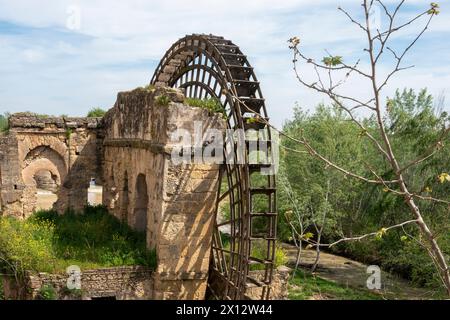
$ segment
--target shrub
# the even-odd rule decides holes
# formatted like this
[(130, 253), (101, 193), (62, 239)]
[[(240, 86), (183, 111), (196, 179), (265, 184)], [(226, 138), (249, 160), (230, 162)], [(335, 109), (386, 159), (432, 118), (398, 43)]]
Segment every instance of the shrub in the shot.
[(148, 85), (144, 87), (138, 87), (137, 90), (139, 90), (147, 92), (154, 92), (156, 88), (155, 87), (155, 86), (151, 84), (149, 85)]
[[(55, 267), (55, 259), (53, 249), (52, 251), (54, 225), (50, 222), (45, 222), (35, 223), (31, 221), (19, 221), (10, 217), (0, 218), (0, 257), (6, 261), (1, 262), (0, 266), (9, 271), (22, 273), (25, 270), (37, 270), (45, 272), (51, 272)], [(15, 266), (12, 271), (10, 264)]]
[[(255, 240), (253, 243), (252, 241), (252, 246), (251, 255), (256, 258), (264, 260), (265, 258), (266, 260), (267, 245), (266, 241), (256, 242)], [(286, 255), (284, 251), (279, 244), (276, 244), (275, 251), (274, 263), (274, 267), (276, 268), (285, 264), (287, 260)], [(254, 265), (250, 265), (250, 270), (259, 270), (263, 269), (263, 265), (261, 264), (256, 264)]]
[(6, 114), (4, 115), (0, 115), (0, 132), (4, 132), (8, 131), (9, 127), (8, 120), (8, 115)]
[(70, 289), (65, 286), (62, 290), (63, 295), (73, 297), (71, 298), (81, 299), (83, 295), (83, 290), (81, 289)]
[(225, 115), (225, 112), (223, 107), (219, 100), (215, 98), (204, 99), (192, 98), (186, 98), (185, 100), (185, 104), (189, 105), (189, 106), (202, 108), (207, 110), (211, 113), (221, 113)]
[(44, 285), (40, 288), (39, 293), (39, 299), (44, 300), (55, 300), (57, 299), (57, 295), (55, 289), (50, 285)]

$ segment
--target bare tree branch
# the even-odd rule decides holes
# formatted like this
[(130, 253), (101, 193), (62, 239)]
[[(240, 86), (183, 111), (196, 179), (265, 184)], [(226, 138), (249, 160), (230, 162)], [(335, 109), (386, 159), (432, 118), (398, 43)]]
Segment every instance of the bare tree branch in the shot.
[[(319, 245), (322, 247), (326, 247), (330, 248), (340, 243), (344, 242), (353, 241), (357, 241), (362, 240), (369, 237), (380, 235), (380, 231), (375, 231), (377, 232), (373, 232), (358, 236), (352, 237), (345, 237), (338, 240), (334, 242), (327, 244), (321, 244), (315, 243), (312, 241), (310, 241), (310, 245), (314, 247)], [(403, 227), (408, 224), (415, 223), (419, 222), (416, 220), (409, 220), (389, 227), (383, 228), (383, 232), (386, 232), (392, 229)]]

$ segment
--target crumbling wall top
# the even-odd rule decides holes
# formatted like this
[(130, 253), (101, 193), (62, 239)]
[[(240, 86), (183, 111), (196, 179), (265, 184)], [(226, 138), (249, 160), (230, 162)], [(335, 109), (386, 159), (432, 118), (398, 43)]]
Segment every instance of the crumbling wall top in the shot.
[(60, 116), (60, 117), (40, 115), (38, 114), (27, 112), (20, 113), (16, 113), (11, 115), (9, 119), (9, 125), (10, 129), (14, 130), (15, 128), (30, 129), (36, 128), (37, 129), (54, 128), (58, 129), (79, 128), (96, 129), (101, 127), (101, 118), (79, 117), (70, 117)]

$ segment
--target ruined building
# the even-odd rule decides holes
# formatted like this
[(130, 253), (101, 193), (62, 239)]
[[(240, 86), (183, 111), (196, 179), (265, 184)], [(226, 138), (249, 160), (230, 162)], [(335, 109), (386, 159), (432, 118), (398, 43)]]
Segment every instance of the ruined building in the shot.
[[(207, 290), (214, 297), (228, 299), (283, 297), (285, 285), (284, 276), (275, 273), (276, 226), (277, 222), (275, 166), (276, 158), (276, 142), (272, 138), (264, 99), (253, 69), (242, 51), (229, 40), (211, 35), (190, 35), (179, 40), (167, 51), (156, 70), (149, 87), (119, 93), (114, 107), (102, 118), (44, 117), (27, 113), (13, 114), (9, 120), (9, 133), (0, 136), (0, 211), (2, 215), (28, 218), (37, 208), (52, 207), (61, 214), (68, 209), (79, 211), (88, 203), (101, 203), (116, 217), (139, 231), (145, 231), (148, 248), (155, 249), (158, 257), (157, 269), (152, 272), (139, 268), (126, 268), (86, 271), (83, 280), (87, 289), (85, 298), (108, 296), (123, 299), (204, 299)], [(229, 129), (239, 133), (226, 141), (221, 152), (228, 158), (226, 164), (204, 163), (180, 163), (173, 161), (175, 156), (187, 155), (178, 151), (184, 142), (171, 138), (171, 133), (178, 129), (195, 136), (195, 121), (203, 122), (201, 135), (211, 128), (224, 132)], [(29, 277), (30, 299), (42, 284), (50, 282), (56, 287), (64, 285), (64, 279), (54, 275), (38, 274)], [(223, 114), (185, 104), (187, 97), (205, 101), (212, 100), (219, 102)], [(226, 207), (229, 216), (217, 222), (218, 210)], [(222, 243), (222, 233), (228, 236), (229, 248)], [(261, 251), (258, 257), (254, 252), (258, 245)], [(202, 141), (204, 149), (212, 141)], [(13, 286), (7, 286), (7, 290), (14, 291)]]
[[(215, 200), (218, 183), (218, 166), (209, 164), (172, 164), (171, 151), (177, 143), (170, 140), (170, 134), (176, 127), (193, 132), (194, 120), (202, 121), (215, 128), (224, 129), (224, 120), (220, 114), (210, 114), (207, 110), (183, 105), (184, 95), (179, 91), (168, 89), (148, 90), (138, 89), (131, 92), (119, 93), (116, 104), (103, 119), (42, 117), (26, 113), (11, 115), (9, 133), (0, 138), (1, 214), (24, 218), (30, 216), (37, 207), (37, 182), (50, 179), (50, 188), (56, 188), (57, 200), (53, 206), (62, 214), (68, 208), (81, 211), (87, 203), (88, 191), (92, 178), (103, 187), (103, 203), (111, 213), (137, 230), (146, 232), (148, 248), (155, 248), (158, 254), (158, 268), (152, 277), (152, 292), (146, 294), (147, 298), (204, 298), (209, 264)], [(165, 95), (172, 101), (166, 106), (157, 104), (154, 97)]]

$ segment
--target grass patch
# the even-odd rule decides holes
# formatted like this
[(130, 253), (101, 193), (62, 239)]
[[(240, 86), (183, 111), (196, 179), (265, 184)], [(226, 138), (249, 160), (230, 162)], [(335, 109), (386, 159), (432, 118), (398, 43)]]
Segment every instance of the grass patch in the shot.
[(211, 113), (220, 113), (224, 115), (226, 115), (222, 105), (219, 100), (218, 100), (214, 98), (205, 99), (191, 98), (186, 98), (184, 102), (189, 106), (202, 108), (207, 110)]
[(7, 271), (15, 271), (22, 272), (26, 270), (54, 273), (63, 273), (69, 265), (77, 265), (82, 269), (93, 269), (106, 267), (139, 265), (156, 268), (156, 252), (146, 250), (145, 235), (134, 231), (128, 226), (109, 214), (103, 206), (94, 207), (88, 206), (82, 214), (76, 214), (70, 211), (61, 216), (52, 211), (43, 211), (36, 213), (24, 222), (10, 217), (0, 217), (0, 257), (8, 262), (0, 261), (0, 268)]
[(290, 300), (307, 300), (313, 298), (335, 300), (381, 300), (382, 296), (366, 291), (366, 290), (347, 287), (337, 284), (331, 281), (326, 280), (301, 270), (298, 270), (295, 275), (290, 281), (289, 296), (288, 296)]

